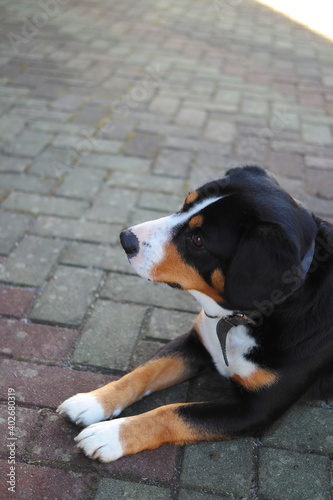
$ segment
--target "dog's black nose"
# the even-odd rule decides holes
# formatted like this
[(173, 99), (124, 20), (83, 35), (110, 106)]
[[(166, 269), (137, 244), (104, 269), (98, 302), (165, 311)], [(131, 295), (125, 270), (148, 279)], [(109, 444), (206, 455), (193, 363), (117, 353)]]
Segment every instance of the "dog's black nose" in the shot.
[(120, 240), (123, 247), (128, 257), (133, 257), (138, 253), (139, 249), (139, 241), (135, 234), (130, 230), (126, 230), (120, 233)]

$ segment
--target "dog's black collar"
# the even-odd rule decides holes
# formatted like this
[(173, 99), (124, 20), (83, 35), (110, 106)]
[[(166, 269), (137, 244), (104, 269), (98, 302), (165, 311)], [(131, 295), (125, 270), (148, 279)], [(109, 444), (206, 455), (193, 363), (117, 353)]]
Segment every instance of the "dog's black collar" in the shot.
[(226, 349), (226, 339), (230, 329), (236, 326), (244, 325), (249, 326), (255, 324), (254, 320), (242, 313), (238, 312), (226, 317), (212, 316), (205, 312), (206, 316), (212, 319), (216, 319), (220, 318), (218, 322), (216, 326), (216, 331), (221, 347), (224, 359), (226, 366), (229, 366)]

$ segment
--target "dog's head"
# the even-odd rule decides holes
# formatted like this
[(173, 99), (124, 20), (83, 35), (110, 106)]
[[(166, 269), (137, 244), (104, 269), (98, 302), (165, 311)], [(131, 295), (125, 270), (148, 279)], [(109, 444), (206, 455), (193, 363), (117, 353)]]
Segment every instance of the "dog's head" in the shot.
[(257, 309), (256, 304), (280, 293), (285, 296), (289, 294), (291, 287), (295, 285), (295, 279), (304, 280), (305, 268), (304, 263), (314, 239), (316, 227), (312, 216), (279, 186), (274, 178), (258, 167), (246, 167), (229, 170), (224, 178), (207, 184), (188, 194), (181, 210), (173, 215), (134, 226), (121, 234), (121, 242), (133, 267), (140, 276), (153, 281), (166, 283), (174, 287), (194, 291), (196, 295), (203, 294), (227, 309), (248, 310)]

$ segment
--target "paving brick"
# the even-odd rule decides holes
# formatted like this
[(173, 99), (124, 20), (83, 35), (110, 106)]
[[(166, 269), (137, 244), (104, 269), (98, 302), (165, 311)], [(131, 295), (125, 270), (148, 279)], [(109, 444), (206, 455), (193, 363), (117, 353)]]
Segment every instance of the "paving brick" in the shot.
[(75, 350), (74, 354), (73, 361), (77, 363), (127, 370), (130, 360), (146, 310), (146, 307), (122, 304), (116, 304), (109, 301), (97, 301), (92, 315), (85, 326), (82, 336)]
[(135, 189), (143, 189), (146, 191), (158, 191), (170, 193), (180, 193), (184, 194), (184, 181), (176, 179), (169, 178), (165, 176), (142, 175), (128, 172), (113, 172), (110, 177), (108, 183), (109, 186), (125, 187)]
[[(30, 438), (31, 433), (38, 421), (39, 416), (37, 410), (22, 408), (15, 406), (15, 425), (14, 436), (16, 439), (16, 450), (15, 448), (16, 459), (21, 457)], [(8, 449), (7, 444), (10, 442), (7, 440), (8, 434), (8, 407), (5, 405), (0, 405), (0, 425), (2, 429), (1, 435), (2, 437), (0, 444), (0, 453), (4, 458), (8, 457)]]
[(110, 500), (110, 491), (112, 491), (115, 498), (125, 498), (129, 500), (136, 500), (140, 497), (140, 500), (149, 500), (153, 498), (157, 500), (166, 500), (170, 499), (170, 491), (166, 489), (145, 484), (132, 483), (111, 479), (105, 478), (100, 481), (95, 500)]
[(36, 360), (63, 361), (61, 360), (68, 358), (76, 340), (78, 335), (77, 331), (52, 326), (29, 323), (24, 323), (14, 320), (0, 319), (0, 327), (2, 334), (2, 344), (0, 351), (3, 355), (8, 355), (21, 358)]
[(76, 168), (71, 171), (60, 187), (57, 191), (57, 194), (64, 196), (74, 197), (81, 198), (90, 198), (94, 196), (98, 191), (102, 184), (105, 177), (105, 173), (101, 170), (94, 170), (81, 167), (83, 168)]
[(65, 218), (47, 217), (39, 216), (31, 229), (31, 233), (43, 236), (49, 236), (68, 239), (101, 243), (114, 243), (118, 242), (120, 232), (122, 228), (120, 225), (116, 224), (112, 225), (98, 222), (94, 222), (83, 220)]
[(302, 178), (304, 171), (305, 166), (303, 157), (299, 154), (283, 152), (271, 152), (268, 164), (272, 172), (282, 176), (300, 178)]
[(332, 170), (333, 168), (333, 163), (331, 159), (329, 158), (322, 158), (314, 156), (305, 156), (305, 163), (307, 167), (322, 169), (327, 170)]
[(266, 116), (268, 111), (268, 106), (266, 102), (262, 100), (250, 100), (244, 99), (242, 103), (241, 110), (244, 114), (248, 114), (258, 116)]
[(125, 145), (124, 152), (128, 155), (141, 157), (146, 158), (151, 158), (155, 157), (159, 150), (161, 140), (159, 136), (155, 134), (149, 134), (137, 133), (128, 140)]
[(227, 492), (239, 496), (248, 497), (251, 484), (252, 465), (251, 461), (252, 447), (252, 443), (250, 439), (243, 439), (241, 440), (226, 442), (202, 443), (186, 447), (181, 478), (182, 485), (196, 485), (215, 492)]
[(305, 181), (306, 191), (310, 194), (316, 195), (320, 198), (326, 198), (333, 199), (333, 171), (324, 171), (317, 168), (307, 168), (305, 175)]
[(191, 162), (194, 154), (190, 151), (175, 151), (171, 149), (163, 149), (159, 155), (156, 160), (153, 171), (155, 174), (159, 174), (172, 176), (177, 177), (186, 177), (188, 173)]
[[(216, 497), (215, 493), (208, 493), (190, 489), (181, 488), (179, 494), (179, 500), (211, 500), (216, 499)], [(228, 495), (229, 496), (225, 498), (233, 498)]]
[(142, 208), (158, 210), (159, 211), (172, 213), (180, 209), (183, 204), (184, 200), (184, 195), (173, 195), (161, 193), (155, 193), (143, 192), (140, 197), (138, 205)]
[(94, 267), (110, 271), (120, 271), (128, 273), (134, 272), (133, 268), (131, 268), (125, 255), (124, 251), (119, 245), (111, 247), (104, 245), (99, 245), (79, 242), (81, 243), (74, 242), (66, 248), (62, 254), (61, 261), (62, 263), (86, 267)]
[[(35, 465), (20, 463), (16, 465), (16, 479), (17, 483), (14, 496), (16, 500), (25, 500), (28, 498), (36, 498), (47, 499), (50, 494), (50, 485), (52, 485), (52, 500), (71, 500), (74, 498), (84, 498), (89, 492), (90, 484), (94, 481), (90, 474), (86, 474)], [(0, 486), (0, 494), (3, 499), (9, 499), (7, 485), (3, 481)], [(8, 472), (8, 463), (5, 461), (0, 464), (2, 476), (3, 478)]]
[(51, 106), (57, 109), (60, 109), (68, 111), (74, 111), (80, 107), (83, 103), (85, 101), (86, 97), (74, 94), (69, 94), (67, 93), (62, 95), (51, 104)]
[(185, 313), (174, 311), (170, 311), (162, 309), (154, 309), (149, 324), (149, 328), (146, 336), (155, 338), (172, 340), (183, 334), (187, 333), (191, 328), (196, 318), (196, 314)]
[(86, 216), (88, 219), (98, 221), (118, 224), (116, 223), (124, 224), (126, 221), (137, 197), (137, 193), (131, 190), (112, 188), (104, 188), (99, 194), (92, 206), (92, 208), (87, 211)]
[(48, 134), (26, 130), (24, 130), (21, 134), (16, 137), (15, 140), (6, 146), (3, 151), (9, 154), (17, 154), (23, 156), (34, 156), (41, 152), (48, 143), (51, 143), (53, 136), (50, 134)]
[(43, 283), (59, 255), (65, 244), (58, 240), (41, 238), (34, 236), (26, 235), (15, 250), (12, 252), (2, 267), (0, 267), (0, 280), (30, 286), (39, 286)]
[(207, 116), (205, 111), (186, 108), (182, 108), (176, 117), (175, 122), (180, 125), (187, 127), (195, 127), (200, 128), (204, 125)]
[(331, 132), (330, 127), (324, 125), (306, 124), (302, 124), (302, 137), (305, 143), (313, 144), (318, 145), (332, 145), (333, 137)]
[(64, 175), (71, 171), (74, 161), (76, 161), (76, 155), (74, 155), (72, 151), (64, 149), (53, 147), (47, 147), (44, 151), (35, 158), (32, 163), (32, 167), (29, 169), (29, 173), (45, 177), (48, 177), (58, 179)]
[(0, 173), (0, 185), (7, 188), (30, 192), (45, 194), (49, 192), (55, 184), (54, 180), (48, 179), (44, 179), (30, 175), (20, 174), (21, 175), (6, 173)]
[(49, 196), (43, 196), (34, 194), (17, 192), (12, 192), (8, 197), (3, 204), (3, 207), (15, 211), (26, 212), (35, 215), (43, 214), (46, 215), (56, 215), (66, 217), (79, 217), (83, 212), (89, 206), (87, 202), (78, 200), (71, 200)]
[(107, 110), (103, 107), (99, 107), (88, 104), (82, 109), (77, 113), (73, 120), (73, 123), (77, 123), (91, 125), (98, 125), (105, 116), (107, 114)]
[(151, 111), (158, 113), (169, 115), (174, 115), (176, 112), (178, 108), (179, 104), (179, 100), (177, 99), (157, 96), (157, 97), (153, 99), (149, 107)]
[(0, 314), (17, 317), (20, 318), (25, 315), (32, 303), (35, 293), (34, 291), (25, 289), (11, 287), (4, 285), (0, 285)]
[(171, 290), (165, 285), (157, 283), (147, 282), (140, 277), (123, 275), (114, 273), (111, 273), (107, 280), (101, 293), (101, 297), (109, 298), (118, 301), (127, 301), (142, 304), (152, 305), (194, 312), (199, 312), (200, 309), (197, 302), (187, 293), (176, 290)]
[(41, 320), (58, 324), (71, 325), (75, 326), (80, 324), (85, 314), (88, 307), (93, 300), (93, 296), (99, 284), (102, 277), (102, 272), (95, 270), (81, 269), (63, 266), (59, 266), (54, 273), (55, 278), (50, 281), (42, 294), (37, 300), (30, 314), (30, 319)]
[(31, 160), (30, 158), (23, 158), (11, 156), (6, 156), (0, 155), (0, 171), (5, 172), (23, 172), (29, 164), (30, 164)]
[(258, 493), (260, 498), (273, 498), (277, 500), (298, 500), (301, 498), (315, 500), (329, 500), (330, 496), (330, 487), (328, 473), (327, 474), (328, 461), (326, 457), (306, 454), (301, 454), (288, 450), (284, 450), (265, 448), (260, 450), (259, 473), (259, 491)]
[(214, 152), (219, 152), (220, 154), (229, 155), (231, 151), (230, 144), (222, 144), (222, 142), (215, 144), (213, 143), (221, 138), (224, 141), (231, 142), (231, 135), (220, 136), (212, 125), (209, 125), (209, 132), (211, 132), (212, 137), (208, 137), (209, 140), (204, 140), (206, 141), (174, 137), (166, 137), (163, 145), (168, 148), (171, 148), (179, 150), (189, 150), (195, 152), (201, 151)]
[(20, 214), (2, 211), (0, 214), (0, 254), (6, 255), (9, 254), (15, 244), (24, 234), (28, 229), (33, 218), (27, 215)]
[(11, 141), (24, 127), (24, 123), (18, 118), (5, 116), (1, 118), (0, 119), (0, 140), (9, 141)]
[(7, 393), (8, 387), (14, 388), (17, 404), (23, 403), (40, 407), (47, 407), (56, 409), (60, 403), (74, 394), (93, 390), (116, 379), (113, 377), (100, 374), (74, 370), (67, 368), (62, 368), (13, 360), (1, 360), (0, 365), (1, 371), (3, 375), (0, 381), (1, 398), (7, 400)]
[(145, 173), (149, 172), (151, 161), (146, 159), (135, 157), (130, 156), (114, 155), (91, 154), (81, 158), (80, 165), (84, 165), (90, 167), (94, 167), (108, 169), (113, 169), (123, 171), (134, 171), (137, 173)]

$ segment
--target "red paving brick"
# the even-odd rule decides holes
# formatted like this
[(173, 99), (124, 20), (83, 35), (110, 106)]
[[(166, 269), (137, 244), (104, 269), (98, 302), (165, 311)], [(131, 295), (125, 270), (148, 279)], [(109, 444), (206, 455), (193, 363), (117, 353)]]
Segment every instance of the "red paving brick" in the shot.
[[(87, 498), (90, 486), (96, 482), (94, 477), (89, 474), (76, 473), (69, 471), (20, 463), (17, 463), (15, 471), (16, 475), (16, 489), (15, 493), (8, 491), (8, 486), (5, 479), (0, 482), (0, 498), (3, 500), (15, 499), (16, 500), (30, 500), (34, 499), (43, 500), (74, 500)], [(9, 471), (9, 465), (5, 460), (0, 463), (0, 470), (1, 478), (5, 478)], [(52, 484), (52, 490), (49, 489)]]
[[(15, 426), (16, 448), (16, 456), (17, 458), (22, 455), (31, 436), (31, 432), (35, 427), (39, 418), (38, 410), (16, 407), (15, 418)], [(7, 429), (8, 425), (8, 416), (7, 405), (0, 405), (0, 422), (3, 422), (1, 426), (2, 430), (0, 440), (0, 455), (7, 458), (8, 449), (7, 445), (9, 442)]]
[(71, 467), (83, 467), (109, 474), (118, 473), (116, 474), (124, 473), (152, 479), (157, 479), (166, 481), (171, 479), (174, 473), (174, 468), (176, 464), (177, 453), (178, 447), (169, 445), (163, 446), (156, 450), (142, 452), (134, 456), (130, 456), (124, 457), (113, 463), (107, 464), (103, 464), (92, 460), (86, 457), (75, 445), (74, 437), (78, 435), (82, 428), (73, 424), (64, 416), (60, 416), (50, 411), (45, 417), (40, 431), (31, 442), (28, 457), (34, 459), (65, 462)]
[(6, 355), (10, 355), (14, 357), (23, 357), (37, 360), (48, 360), (52, 361), (63, 360), (67, 358), (77, 336), (77, 331), (52, 326), (29, 323), (24, 323), (16, 320), (0, 319), (1, 344), (0, 349), (0, 353)]
[(0, 314), (21, 318), (27, 311), (30, 308), (36, 291), (25, 289), (2, 285), (0, 285)]
[(17, 403), (22, 403), (44, 407), (56, 408), (65, 399), (79, 392), (84, 392), (92, 390), (115, 379), (115, 377), (63, 368), (54, 367), (10, 360), (2, 360), (0, 363), (0, 370), (3, 375), (0, 383), (1, 395), (1, 399), (7, 399), (7, 391), (8, 387), (14, 388), (16, 393), (16, 399)]

